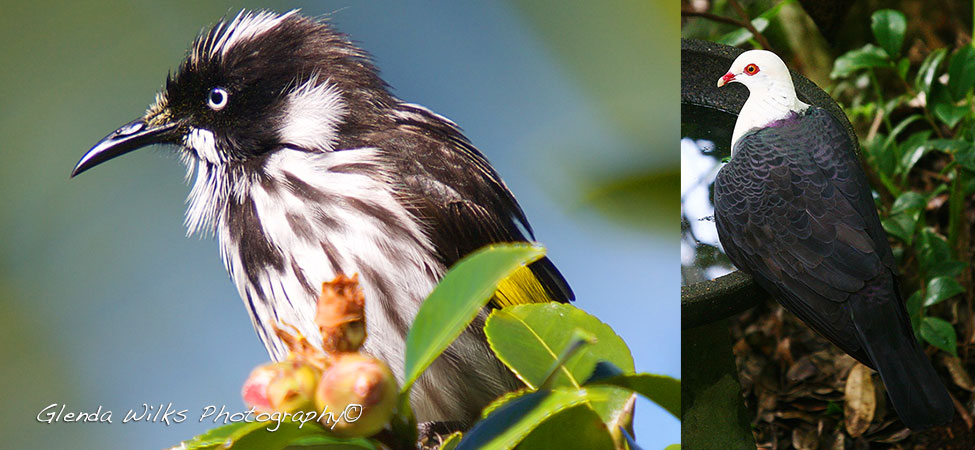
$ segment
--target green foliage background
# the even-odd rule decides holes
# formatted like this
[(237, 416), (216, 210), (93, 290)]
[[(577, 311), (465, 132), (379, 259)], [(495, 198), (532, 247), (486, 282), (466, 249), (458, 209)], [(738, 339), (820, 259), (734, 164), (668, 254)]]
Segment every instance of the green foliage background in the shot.
[[(677, 140), (677, 4), (670, 2), (619, 1), (597, 4), (582, 1), (450, 3), (329, 1), (325, 2), (241, 1), (227, 2), (86, 0), (67, 2), (11, 0), (0, 6), (0, 188), (0, 330), (0, 395), (6, 407), (0, 413), (3, 448), (159, 448), (208, 428), (213, 424), (118, 423), (126, 410), (146, 404), (188, 408), (194, 415), (207, 403), (240, 407), (239, 388), (249, 370), (266, 359), (237, 294), (220, 263), (215, 241), (184, 238), (183, 171), (166, 148), (134, 153), (75, 180), (68, 180), (69, 169), (92, 143), (144, 110), (167, 72), (176, 66), (193, 36), (217, 18), (243, 8), (303, 9), (309, 14), (331, 14), (339, 26), (373, 52), (399, 96), (425, 105), (457, 121), (494, 163), (525, 208), (540, 238), (580, 296), (579, 305), (609, 323), (631, 344), (637, 369), (679, 376), (677, 334), (677, 240), (666, 236), (665, 220), (652, 221), (678, 197), (663, 197), (667, 184), (622, 183), (637, 189), (613, 189), (616, 180), (674, 178), (677, 156), (666, 149)], [(641, 442), (654, 449), (678, 440), (679, 421), (647, 402), (638, 404), (637, 433)], [(116, 424), (41, 424), (34, 417), (41, 408), (57, 401), (75, 410), (112, 409)]]

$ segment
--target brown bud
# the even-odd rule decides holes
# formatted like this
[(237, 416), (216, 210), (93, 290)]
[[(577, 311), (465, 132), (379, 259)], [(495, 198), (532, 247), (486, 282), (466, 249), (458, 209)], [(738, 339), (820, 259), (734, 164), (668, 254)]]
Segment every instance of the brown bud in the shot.
[(316, 320), (323, 338), (323, 350), (329, 353), (354, 352), (360, 348), (366, 337), (364, 306), (364, 297), (357, 280), (357, 274), (350, 278), (340, 274), (330, 282), (323, 283), (322, 292), (318, 300)]
[(316, 392), (315, 401), (316, 408), (320, 411), (326, 408), (335, 415), (325, 414), (319, 421), (337, 435), (366, 437), (377, 433), (389, 422), (396, 404), (398, 395), (398, 388), (396, 380), (386, 364), (370, 356), (358, 353), (346, 353), (338, 356), (323, 373)]

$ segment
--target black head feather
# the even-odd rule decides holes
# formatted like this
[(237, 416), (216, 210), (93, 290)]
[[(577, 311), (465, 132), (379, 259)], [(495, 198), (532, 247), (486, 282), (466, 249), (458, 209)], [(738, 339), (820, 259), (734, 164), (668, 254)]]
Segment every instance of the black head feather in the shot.
[[(285, 103), (289, 92), (310, 81), (327, 82), (339, 92), (348, 112), (340, 126), (340, 131), (358, 131), (378, 126), (393, 100), (367, 53), (357, 47), (343, 34), (336, 31), (324, 21), (301, 16), (293, 12), (280, 15), (268, 12), (241, 12), (232, 20), (223, 20), (197, 38), (174, 76), (168, 77), (163, 97), (173, 118), (185, 121), (187, 125), (212, 131), (220, 149), (232, 160), (265, 154), (281, 145), (279, 130), (284, 120)], [(230, 95), (226, 108), (216, 111), (207, 106), (208, 92), (217, 87), (225, 89)]]

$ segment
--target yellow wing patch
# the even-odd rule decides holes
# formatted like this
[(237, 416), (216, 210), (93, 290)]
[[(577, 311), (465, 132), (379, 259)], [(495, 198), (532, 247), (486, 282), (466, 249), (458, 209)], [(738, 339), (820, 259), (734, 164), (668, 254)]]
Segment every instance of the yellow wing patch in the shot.
[(533, 272), (526, 265), (517, 270), (499, 284), (495, 296), (490, 303), (497, 307), (502, 307), (514, 305), (534, 303), (542, 303), (552, 301), (545, 288), (539, 281)]

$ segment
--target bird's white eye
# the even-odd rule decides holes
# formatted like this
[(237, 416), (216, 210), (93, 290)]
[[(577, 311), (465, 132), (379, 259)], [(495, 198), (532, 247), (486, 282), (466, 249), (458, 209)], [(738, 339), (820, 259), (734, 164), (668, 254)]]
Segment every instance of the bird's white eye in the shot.
[(209, 108), (215, 111), (219, 111), (226, 107), (229, 97), (229, 93), (224, 88), (218, 87), (214, 87), (209, 92), (207, 96), (207, 104)]

